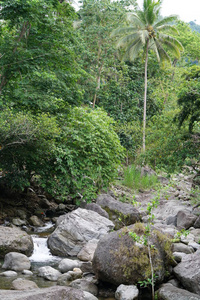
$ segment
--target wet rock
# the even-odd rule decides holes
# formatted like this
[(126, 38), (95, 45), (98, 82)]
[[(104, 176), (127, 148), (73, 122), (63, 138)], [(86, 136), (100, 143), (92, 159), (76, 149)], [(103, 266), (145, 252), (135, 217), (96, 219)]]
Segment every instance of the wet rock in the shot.
[(138, 288), (134, 285), (125, 285), (121, 284), (117, 289), (115, 293), (115, 296), (116, 300), (137, 300), (138, 298), (139, 292)]
[(95, 251), (99, 240), (95, 239), (89, 241), (88, 242), (81, 250), (78, 254), (77, 257), (82, 261), (92, 261), (93, 259), (94, 253)]
[(81, 264), (81, 262), (77, 260), (74, 260), (66, 258), (66, 259), (61, 260), (58, 266), (59, 271), (63, 273), (73, 270), (75, 268), (79, 268)]
[(16, 271), (20, 271), (25, 270), (23, 269), (29, 270), (31, 266), (30, 262), (27, 256), (23, 254), (15, 252), (11, 252), (5, 255), (4, 263), (2, 267), (3, 269), (7, 269)]
[(158, 290), (157, 295), (158, 296), (158, 300), (191, 300), (199, 300), (200, 298), (200, 296), (197, 295), (193, 293), (187, 291), (183, 289), (178, 288), (169, 283), (165, 284)]
[(38, 276), (42, 277), (50, 281), (57, 281), (57, 280), (61, 274), (59, 271), (49, 266), (43, 266), (45, 267), (40, 267), (38, 270)]
[(32, 254), (33, 250), (33, 242), (31, 237), (27, 233), (16, 227), (10, 228), (12, 227), (8, 227), (0, 226), (0, 258), (4, 258), (5, 255), (10, 252), (19, 252), (29, 256)]
[[(115, 224), (116, 228), (120, 228), (123, 226), (122, 224), (128, 225), (133, 224), (139, 221), (140, 221), (140, 215), (139, 211), (130, 204), (128, 203), (123, 203), (115, 199), (111, 196), (108, 194), (102, 194), (97, 197), (97, 199), (96, 203), (104, 209), (106, 210), (106, 211), (109, 215), (110, 220), (112, 220)], [(120, 223), (119, 218), (121, 218), (121, 222)]]
[(24, 220), (19, 219), (21, 218), (14, 218), (12, 221), (13, 225), (17, 226), (21, 226), (26, 224), (26, 221)]
[(34, 216), (31, 216), (29, 220), (30, 224), (36, 227), (40, 227), (44, 226), (44, 222), (43, 224), (42, 220), (40, 220), (36, 215), (32, 215)]
[(98, 213), (84, 209), (79, 208), (74, 211), (59, 217), (57, 223), (57, 227), (53, 233), (49, 236), (48, 241), (48, 245), (50, 249), (52, 254), (65, 257), (69, 255), (72, 256), (76, 256), (85, 244), (90, 240), (94, 239), (98, 239), (114, 228), (114, 224), (109, 220), (99, 215)]
[(85, 291), (90, 293), (94, 295), (95, 296), (99, 295), (98, 294), (98, 290), (97, 286), (93, 283), (85, 279), (77, 279), (73, 281), (70, 284), (71, 287)]
[(63, 274), (60, 276), (59, 277), (57, 283), (58, 285), (67, 286), (69, 285), (71, 281), (78, 279), (82, 277), (83, 272), (79, 269), (80, 271), (75, 270), (73, 271), (68, 271), (68, 272)]
[(18, 278), (12, 282), (12, 289), (17, 290), (27, 290), (34, 289), (38, 288), (37, 284), (34, 282), (29, 280), (21, 279), (23, 278)]
[(184, 256), (181, 261), (174, 269), (174, 273), (178, 280), (180, 281), (184, 288), (185, 288), (191, 292), (195, 293), (199, 295), (200, 295), (200, 250), (193, 254), (189, 254)]
[(23, 270), (22, 273), (23, 275), (32, 276), (33, 274), (33, 272), (29, 270)]

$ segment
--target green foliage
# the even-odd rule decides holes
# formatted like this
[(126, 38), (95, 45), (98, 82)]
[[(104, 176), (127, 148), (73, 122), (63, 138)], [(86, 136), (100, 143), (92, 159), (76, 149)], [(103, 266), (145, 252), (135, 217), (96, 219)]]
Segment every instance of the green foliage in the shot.
[(128, 187), (131, 188), (138, 190), (139, 189), (145, 189), (154, 188), (158, 183), (158, 181), (157, 176), (153, 175), (146, 175), (142, 176), (141, 174), (141, 170), (138, 169), (135, 165), (131, 165), (124, 169), (124, 177), (123, 184)]

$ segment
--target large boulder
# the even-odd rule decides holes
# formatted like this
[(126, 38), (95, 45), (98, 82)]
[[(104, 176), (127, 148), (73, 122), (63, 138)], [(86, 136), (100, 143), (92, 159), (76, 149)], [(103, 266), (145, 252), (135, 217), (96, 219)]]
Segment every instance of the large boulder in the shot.
[(174, 273), (177, 278), (185, 288), (191, 292), (195, 293), (199, 295), (200, 295), (200, 250), (199, 250), (193, 254), (188, 254), (183, 257), (181, 262), (174, 268)]
[[(134, 233), (138, 236), (144, 237), (145, 227), (142, 223), (138, 223), (114, 232), (112, 232), (103, 237), (99, 242), (96, 249), (93, 260), (93, 269), (98, 279), (102, 281), (111, 283), (117, 286), (121, 284), (129, 284), (127, 285), (135, 284), (139, 281), (147, 279), (151, 276), (151, 269), (148, 251), (148, 247), (141, 242), (135, 242)], [(167, 237), (156, 230), (152, 230), (149, 242), (154, 247), (151, 247), (151, 253), (155, 275), (158, 275), (157, 280), (161, 282), (162, 281), (171, 256), (171, 242)]]
[[(97, 199), (96, 203), (104, 209), (108, 213), (110, 220), (112, 220), (115, 224), (117, 230), (118, 227), (118, 229), (124, 225), (121, 224), (129, 225), (133, 224), (139, 221), (140, 221), (140, 215), (139, 211), (130, 204), (128, 203), (124, 203), (117, 200), (108, 194), (102, 194), (97, 197)], [(120, 217), (121, 221), (118, 221)]]
[(52, 286), (54, 287), (40, 289), (36, 289), (28, 291), (18, 291), (4, 290), (0, 290), (0, 299), (9, 300), (56, 300), (70, 299), (77, 300), (98, 300), (96, 297), (91, 294), (87, 292), (84, 292), (80, 290), (67, 287), (56, 286)]
[(33, 242), (31, 237), (27, 233), (16, 227), (8, 227), (0, 226), (0, 258), (4, 258), (5, 255), (10, 252), (17, 252), (22, 253), (28, 256), (32, 255), (33, 249)]
[(95, 239), (99, 239), (107, 233), (114, 228), (114, 224), (106, 218), (101, 216), (96, 212), (84, 209), (79, 208), (74, 211), (60, 217), (57, 222), (57, 227), (53, 233), (49, 236), (48, 241), (48, 245), (50, 249), (52, 254), (57, 255), (64, 257), (68, 256), (76, 256), (85, 244), (90, 240)]
[(197, 295), (193, 293), (187, 291), (183, 289), (178, 288), (169, 283), (166, 283), (168, 284), (164, 284), (158, 291), (157, 294), (158, 300), (195, 300), (199, 300), (200, 298), (200, 296)]
[(5, 255), (4, 263), (2, 267), (4, 269), (6, 269), (16, 271), (29, 270), (31, 266), (30, 262), (27, 256), (23, 254), (15, 252), (11, 252)]
[(177, 217), (177, 228), (180, 230), (184, 229), (188, 229), (193, 226), (196, 220), (197, 220), (197, 216), (196, 216), (190, 212), (183, 210), (182, 210), (178, 212)]

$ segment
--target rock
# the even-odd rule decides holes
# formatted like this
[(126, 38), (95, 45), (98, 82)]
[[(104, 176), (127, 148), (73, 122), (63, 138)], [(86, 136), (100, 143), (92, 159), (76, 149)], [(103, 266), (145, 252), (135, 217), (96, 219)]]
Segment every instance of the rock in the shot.
[(65, 204), (61, 203), (57, 206), (56, 210), (58, 211), (62, 211), (63, 209), (63, 212), (66, 208)]
[(195, 300), (199, 300), (200, 298), (200, 296), (197, 295), (189, 292), (183, 289), (178, 288), (169, 283), (166, 284), (165, 284), (157, 291), (158, 300)]
[(197, 244), (198, 243), (200, 242), (200, 229), (192, 229), (191, 231), (190, 229), (190, 233), (194, 236), (194, 240)]
[(48, 280), (51, 281), (57, 281), (57, 280), (61, 274), (59, 271), (49, 266), (43, 266), (45, 267), (40, 267), (38, 270), (38, 276), (43, 277)]
[(95, 251), (99, 240), (95, 239), (89, 241), (88, 242), (81, 250), (78, 254), (77, 256), (78, 258), (79, 259), (83, 261), (92, 261), (93, 259), (94, 253)]
[(23, 275), (32, 276), (33, 274), (33, 272), (29, 270), (23, 270), (22, 273)]
[(177, 213), (177, 227), (179, 230), (186, 229), (187, 229), (193, 226), (197, 218), (198, 217), (189, 212), (185, 211), (182, 210)]
[[(135, 242), (129, 233), (134, 232), (141, 237), (144, 233), (146, 227), (140, 223), (136, 224), (108, 234), (101, 239), (98, 244), (93, 259), (93, 268), (97, 279), (117, 285), (124, 284), (135, 284), (139, 281), (149, 278), (151, 271), (147, 246), (141, 243)], [(158, 281), (162, 281), (164, 277), (165, 272), (168, 262), (166, 252), (167, 250), (169, 258), (171, 255), (171, 242), (167, 237), (156, 230), (154, 230), (151, 235), (150, 244), (154, 245), (154, 250), (152, 254), (152, 258), (154, 267), (154, 272), (158, 277)]]
[(174, 273), (178, 280), (180, 281), (184, 288), (185, 288), (191, 292), (195, 293), (199, 295), (200, 295), (200, 251), (198, 251), (193, 254), (189, 254), (184, 256), (181, 261), (174, 269)]
[(43, 220), (41, 220), (35, 215), (34, 215), (30, 217), (29, 220), (30, 224), (36, 227), (40, 227), (44, 226), (44, 223), (41, 221)]
[(12, 289), (17, 290), (27, 290), (34, 289), (38, 288), (37, 284), (34, 282), (29, 280), (21, 279), (23, 278), (18, 278), (12, 282)]
[(189, 254), (194, 253), (194, 249), (191, 247), (182, 243), (174, 243), (172, 247), (172, 251), (175, 252), (181, 252), (187, 254)]
[(21, 226), (26, 224), (26, 221), (24, 220), (19, 219), (21, 218), (14, 218), (12, 221), (13, 225), (17, 226)]
[(95, 296), (99, 295), (98, 294), (98, 290), (97, 286), (93, 283), (85, 279), (77, 279), (73, 281), (70, 284), (71, 287), (85, 291), (90, 293), (94, 295)]
[(108, 214), (105, 210), (101, 208), (101, 206), (95, 203), (88, 203), (85, 208), (89, 210), (95, 211), (96, 212), (100, 215), (104, 217), (109, 219), (109, 215)]
[(187, 255), (186, 254), (181, 252), (173, 252), (173, 256), (175, 261), (178, 263), (180, 263), (182, 260), (183, 256)]
[(98, 239), (114, 228), (114, 224), (109, 220), (99, 215), (98, 213), (84, 209), (78, 208), (76, 210), (58, 218), (57, 227), (53, 233), (49, 236), (48, 241), (48, 245), (50, 249), (52, 254), (65, 257), (69, 255), (72, 256), (76, 256), (85, 244), (90, 240), (94, 239)]
[(12, 227), (8, 227), (0, 226), (0, 258), (4, 258), (5, 255), (10, 252), (19, 252), (29, 256), (32, 254), (33, 250), (33, 242), (31, 237), (27, 233), (16, 227), (10, 228)]
[(17, 272), (13, 271), (7, 271), (0, 273), (0, 276), (9, 277), (13, 277), (18, 275)]
[(11, 252), (5, 255), (4, 263), (2, 267), (3, 269), (7, 269), (16, 271), (20, 271), (25, 270), (23, 269), (29, 270), (31, 266), (30, 262), (27, 256), (23, 254), (15, 252)]
[(78, 279), (82, 277), (83, 272), (79, 269), (81, 271), (68, 271), (68, 272), (63, 274), (60, 276), (59, 277), (57, 283), (58, 285), (67, 286), (69, 285), (71, 281)]
[(198, 216), (194, 224), (194, 228), (200, 228), (200, 216)]
[[(102, 194), (97, 197), (97, 204), (99, 205), (106, 210), (109, 215), (109, 217), (115, 224), (116, 228), (120, 228), (125, 225), (128, 225), (133, 224), (139, 221), (140, 221), (140, 215), (139, 211), (130, 204), (128, 203), (123, 203), (119, 201), (114, 199), (113, 197), (108, 194)], [(120, 223), (119, 218), (121, 218), (121, 222)]]
[(77, 260), (74, 260), (66, 258), (66, 259), (61, 260), (58, 266), (59, 271), (63, 273), (67, 272), (74, 269), (75, 268), (79, 268), (81, 264), (81, 262)]
[(44, 197), (41, 197), (39, 202), (39, 206), (44, 209), (49, 209), (51, 207), (51, 203)]
[(25, 211), (20, 209), (19, 208), (16, 212), (20, 219), (25, 220), (26, 220), (26, 216), (27, 216)]
[(96, 297), (88, 293), (83, 292), (83, 291), (67, 287), (55, 286), (48, 288), (37, 289), (25, 291), (0, 290), (0, 299), (5, 300), (56, 300), (70, 299), (77, 300), (98, 300)]
[(139, 292), (138, 288), (134, 285), (125, 285), (121, 284), (117, 289), (115, 293), (115, 296), (116, 300), (137, 300), (138, 298)]
[(94, 272), (92, 266), (92, 262), (90, 261), (86, 262), (82, 262), (82, 263), (80, 267), (81, 271), (84, 273), (89, 273), (87, 272), (92, 273)]

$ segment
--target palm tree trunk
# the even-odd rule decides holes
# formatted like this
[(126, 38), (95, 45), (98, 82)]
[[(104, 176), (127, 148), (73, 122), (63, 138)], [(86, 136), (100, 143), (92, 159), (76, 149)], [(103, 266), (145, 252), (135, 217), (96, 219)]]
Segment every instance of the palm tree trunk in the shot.
[(146, 108), (147, 92), (147, 73), (148, 57), (148, 50), (149, 44), (149, 40), (148, 38), (146, 46), (146, 50), (145, 67), (145, 81), (144, 98), (144, 103), (143, 120), (143, 152), (145, 152), (146, 132)]

